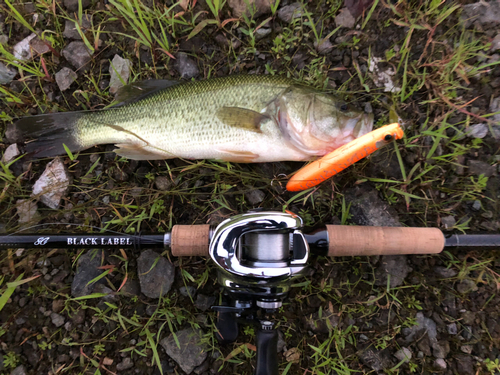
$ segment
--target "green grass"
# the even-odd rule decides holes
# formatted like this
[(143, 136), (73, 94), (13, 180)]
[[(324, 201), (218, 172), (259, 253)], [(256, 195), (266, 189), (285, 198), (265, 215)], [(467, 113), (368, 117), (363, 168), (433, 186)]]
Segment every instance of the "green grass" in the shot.
[[(358, 22), (360, 29), (349, 30), (338, 28), (334, 20), (344, 2), (335, 0), (300, 1), (302, 16), (285, 23), (276, 16), (283, 4), (275, 0), (269, 15), (234, 18), (226, 1), (216, 0), (160, 3), (140, 0), (111, 0), (105, 5), (68, 13), (61, 4), (42, 1), (35, 3), (38, 21), (25, 11), (25, 1), (1, 4), (8, 44), (0, 47), (0, 61), (19, 71), (16, 84), (0, 86), (2, 130), (15, 118), (38, 112), (101, 109), (114, 101), (105, 82), (109, 80), (108, 63), (116, 53), (133, 61), (131, 82), (152, 78), (178, 79), (174, 63), (177, 52), (187, 52), (200, 66), (200, 79), (238, 73), (286, 75), (328, 91), (341, 92), (350, 102), (371, 103), (379, 126), (402, 119), (406, 137), (383, 151), (384, 158), (393, 160), (400, 177), (384, 174), (385, 170), (369, 170), (374, 160), (363, 160), (317, 188), (296, 194), (283, 191), (288, 175), (300, 167), (300, 163), (275, 163), (262, 166), (215, 162), (170, 160), (137, 163), (111, 155), (104, 147), (62, 157), (74, 179), (63, 207), (57, 211), (38, 205), (44, 226), (39, 231), (70, 231), (165, 232), (177, 224), (217, 223), (231, 215), (253, 209), (246, 195), (257, 188), (264, 193), (264, 200), (256, 206), (281, 211), (287, 209), (300, 214), (308, 226), (339, 220), (343, 224), (352, 224), (353, 216), (345, 191), (356, 185), (371, 184), (398, 213), (402, 225), (437, 226), (443, 216), (455, 216), (454, 232), (482, 230), (485, 211), (498, 212), (497, 197), (493, 196), (495, 177), (478, 176), (457, 172), (465, 159), (482, 159), (497, 167), (498, 147), (489, 139), (471, 139), (463, 135), (471, 125), (482, 122), (492, 125), (488, 100), (481, 91), (499, 62), (490, 62), (489, 35), (481, 31), (465, 30), (457, 23), (462, 8), (457, 2), (425, 1), (375, 1)], [(374, 282), (377, 258), (312, 259), (312, 274), (295, 281), (291, 295), (276, 318), (289, 348), (301, 355), (297, 364), (279, 355), (282, 374), (302, 374), (306, 369), (313, 374), (359, 374), (371, 372), (361, 361), (357, 347), (366, 346), (397, 352), (402, 330), (415, 324), (415, 313), (435, 309), (462, 280), (472, 280), (485, 293), (480, 308), (491, 315), (497, 314), (497, 286), (500, 281), (492, 254), (447, 252), (437, 257), (411, 257), (413, 272), (402, 287), (377, 286)], [(166, 357), (158, 342), (185, 326), (204, 327), (204, 341), (220, 359), (216, 367), (223, 374), (252, 374), (254, 332), (247, 327), (236, 344), (221, 348), (214, 340), (214, 312), (201, 313), (194, 308), (192, 299), (179, 297), (177, 288), (190, 285), (207, 294), (218, 294), (215, 268), (206, 260), (172, 258), (179, 272), (173, 290), (154, 305), (152, 316), (144, 311), (152, 301), (118, 292), (125, 280), (137, 279), (134, 252), (111, 252), (103, 265), (112, 266), (100, 277), (118, 298), (103, 302), (101, 293), (74, 299), (67, 288), (60, 290), (32, 278), (41, 272), (36, 263), (48, 255), (41, 251), (28, 250), (16, 257), (15, 249), (0, 254), (0, 311), (15, 317), (20, 295), (50, 308), (53, 299), (64, 299), (64, 317), (83, 309), (92, 325), (87, 331), (36, 327), (32, 340), (48, 362), (56, 348), (81, 348), (82, 353), (63, 370), (72, 373), (106, 373), (104, 359), (121, 360), (120, 354), (129, 355), (141, 372), (148, 373)], [(49, 160), (26, 163), (24, 159), (0, 166), (0, 202), (6, 231), (19, 230), (15, 208), (19, 199), (30, 199), (31, 187)], [(89, 72), (78, 71), (79, 80), (62, 94), (53, 79), (65, 62), (60, 52), (70, 42), (62, 36), (65, 20), (75, 20), (81, 39), (95, 55)], [(324, 334), (308, 334), (301, 317), (331, 307), (343, 324)], [(384, 93), (366, 67), (371, 57), (380, 58), (397, 73), (393, 77), (402, 90), (396, 93)], [(12, 46), (32, 32), (51, 46), (50, 52), (26, 61), (15, 60)], [(395, 361), (388, 374), (434, 371), (428, 358), (417, 358), (416, 353), (408, 365)], [(458, 275), (448, 280), (432, 280), (435, 263), (458, 270)], [(12, 369), (26, 359), (11, 349), (3, 354), (5, 368)], [(12, 319), (0, 323), (0, 342), (18, 330)], [(476, 370), (494, 373), (499, 362), (482, 356)], [(313, 45), (330, 39), (335, 48), (321, 55)], [(461, 308), (471, 310), (476, 305), (469, 295), (458, 296)], [(486, 329), (480, 339), (489, 346), (499, 348), (496, 339)], [(395, 317), (383, 330), (375, 322), (389, 312)], [(168, 190), (159, 190), (154, 183), (159, 176), (172, 183)], [(67, 252), (72, 273), (81, 252)], [(81, 27), (84, 14), (93, 16), (91, 28), (85, 32)], [(270, 27), (270, 35), (259, 40), (257, 30)], [(469, 204), (479, 199), (481, 211), (472, 213)], [(228, 44), (213, 42), (220, 34)], [(92, 327), (107, 331), (102, 335), (94, 334)], [(447, 323), (461, 319), (445, 315)], [(207, 323), (200, 323), (200, 315), (206, 315)], [(368, 338), (360, 343), (360, 334)]]

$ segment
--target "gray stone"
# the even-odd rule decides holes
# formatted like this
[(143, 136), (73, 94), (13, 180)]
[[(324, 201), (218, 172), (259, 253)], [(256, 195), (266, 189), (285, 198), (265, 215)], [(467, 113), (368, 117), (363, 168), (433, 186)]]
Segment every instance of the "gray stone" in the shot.
[(60, 71), (55, 74), (55, 76), (56, 82), (60, 90), (63, 91), (67, 90), (71, 85), (78, 77), (77, 73), (70, 69), (71, 68), (63, 67)]
[(450, 278), (455, 277), (458, 273), (457, 271), (451, 268), (444, 267), (440, 266), (436, 266), (434, 269), (435, 273), (439, 276), (443, 278)]
[(179, 289), (179, 293), (184, 296), (187, 297), (193, 297), (195, 296), (197, 291), (196, 288), (195, 288), (191, 286), (184, 286), (180, 288)]
[(408, 266), (407, 259), (405, 255), (393, 255), (389, 256), (383, 256), (381, 259), (380, 264), (375, 273), (376, 280), (375, 284), (379, 286), (383, 286), (387, 285), (387, 281), (390, 280), (389, 283), (390, 288), (394, 288), (399, 286), (403, 284), (404, 280), (412, 269)]
[(321, 313), (319, 311), (305, 318), (305, 325), (307, 329), (315, 333), (327, 333), (339, 325), (340, 319), (338, 315), (332, 311), (328, 310), (322, 310)]
[(74, 66), (77, 70), (82, 69), (88, 69), (89, 64), (92, 59), (92, 53), (87, 47), (84, 42), (80, 41), (72, 41), (62, 52), (63, 55), (70, 64)]
[(157, 189), (163, 191), (167, 191), (171, 189), (174, 185), (174, 183), (168, 177), (164, 176), (156, 176), (154, 182)]
[(62, 327), (60, 326), (64, 325), (65, 321), (64, 317), (59, 314), (52, 312), (50, 316), (53, 324), (57, 327)]
[(137, 261), (138, 265), (138, 272), (141, 289), (141, 292), (148, 297), (153, 298), (159, 298), (169, 292), (174, 279), (175, 268), (169, 261), (152, 250), (147, 250), (142, 252)]
[(464, 5), (462, 8), (461, 20), (465, 22), (465, 27), (469, 27), (473, 25), (478, 28), (483, 30), (487, 28), (492, 28), (496, 26), (500, 25), (500, 2), (498, 1), (484, 2), (486, 1), (480, 1), (472, 4)]
[(260, 40), (264, 38), (269, 35), (272, 31), (272, 29), (268, 28), (261, 27), (255, 31), (255, 36), (256, 40)]
[(50, 50), (48, 42), (44, 41), (43, 41), (37, 37), (36, 37), (31, 40), (30, 41), (30, 47), (32, 52), (34, 52), (39, 55), (50, 52)]
[(490, 51), (494, 52), (498, 50), (500, 50), (500, 34), (497, 34), (493, 40), (492, 41), (491, 48), (490, 46)]
[[(63, 36), (69, 39), (81, 40), (82, 38), (77, 29), (76, 24), (77, 21), (67, 19), (65, 22), (65, 28), (63, 34)], [(88, 14), (82, 14), (82, 21), (80, 25), (81, 32), (85, 34), (86, 31), (91, 28), (92, 16)]]
[(129, 278), (126, 282), (125, 284), (120, 291), (121, 293), (132, 295), (139, 296), (141, 292), (140, 287), (139, 281), (135, 279), (131, 279)]
[(409, 328), (403, 328), (402, 332), (405, 337), (406, 342), (410, 343), (414, 341), (418, 338), (422, 337), (423, 332), (427, 333), (431, 346), (437, 344), (437, 336), (436, 323), (431, 319), (424, 316), (422, 312), (418, 312), (416, 315), (416, 325)]
[(473, 138), (481, 139), (485, 137), (488, 133), (488, 128), (487, 124), (483, 123), (479, 123), (481, 124), (477, 124), (470, 126), (466, 133), (467, 136)]
[(438, 358), (434, 363), (435, 368), (439, 370), (446, 370), (447, 366), (446, 361), (444, 359), (440, 358)]
[(278, 18), (284, 22), (289, 23), (294, 19), (302, 17), (303, 14), (302, 7), (301, 3), (297, 2), (294, 3), (289, 5), (284, 6), (277, 12)]
[(113, 59), (109, 68), (110, 76), (110, 92), (113, 94), (117, 92), (119, 88), (125, 85), (121, 82), (123, 81), (126, 85), (130, 75), (130, 69), (132, 65), (131, 61), (123, 58), (116, 54)]
[(475, 360), (469, 355), (461, 354), (459, 354), (455, 356), (455, 361), (457, 369), (459, 375), (475, 375), (476, 373), (474, 370), (474, 365)]
[(321, 54), (325, 54), (329, 52), (334, 46), (330, 41), (329, 39), (325, 39), (319, 42), (315, 41), (314, 44), (314, 46), (317, 52)]
[[(69, 12), (77, 12), (79, 7), (79, 0), (64, 0), (64, 5)], [(91, 0), (80, 0), (82, 4), (82, 10), (87, 8), (90, 6), (91, 2)]]
[(485, 162), (478, 160), (468, 160), (467, 164), (469, 168), (469, 174), (477, 176), (482, 175), (486, 177), (491, 177), (496, 174), (496, 172), (495, 167)]
[(447, 330), (450, 335), (456, 335), (458, 333), (458, 329), (456, 323), (452, 323), (447, 325)]
[(378, 191), (374, 188), (367, 184), (362, 186), (356, 186), (353, 188), (347, 190), (345, 195), (347, 203), (351, 203), (350, 213), (352, 217), (351, 219), (356, 225), (373, 226), (388, 226), (392, 227), (401, 226), (396, 213), (393, 208), (379, 198)]
[(467, 279), (464, 280), (462, 280), (457, 286), (457, 291), (462, 294), (465, 294), (479, 290), (476, 284), (473, 280)]
[(451, 216), (446, 216), (441, 218), (441, 225), (446, 229), (450, 229), (454, 227), (456, 223), (456, 219), (453, 216), (449, 215)]
[(404, 363), (408, 363), (411, 359), (412, 357), (412, 353), (409, 348), (403, 347), (401, 349), (397, 351), (394, 355), (398, 360), (399, 362), (404, 361)]
[(165, 350), (168, 356), (178, 363), (179, 365), (186, 374), (190, 374), (195, 368), (203, 363), (207, 357), (207, 353), (209, 349), (206, 344), (201, 341), (203, 333), (200, 329), (189, 328), (176, 332), (175, 335), (179, 343), (178, 347), (173, 333), (166, 338), (163, 339), (160, 343)]
[(339, 11), (339, 13), (335, 18), (335, 23), (337, 27), (343, 27), (351, 29), (355, 26), (356, 21), (355, 19), (347, 8), (344, 8)]
[(8, 67), (1, 62), (0, 63), (0, 84), (1, 84), (5, 85), (10, 83), (14, 78), (17, 74), (18, 73), (14, 70)]
[(471, 208), (475, 211), (479, 211), (481, 208), (481, 201), (477, 200), (474, 200), (472, 205)]
[(49, 163), (48, 163), (43, 173), (33, 186), (32, 192), (31, 196), (40, 199), (41, 202), (53, 209), (57, 209), (59, 206), (62, 199), (67, 193), (72, 179), (65, 166), (62, 162), (60, 158), (56, 158)]
[(76, 297), (85, 296), (91, 294), (95, 288), (96, 284), (100, 284), (106, 282), (103, 277), (96, 282), (89, 284), (90, 281), (101, 275), (104, 271), (97, 268), (102, 265), (103, 253), (102, 249), (98, 251), (90, 250), (80, 257), (78, 261), (77, 271), (73, 279), (71, 287), (71, 296)]
[(277, 352), (280, 353), (284, 351), (286, 346), (286, 343), (284, 335), (281, 330), (278, 329), (278, 335), (277, 348)]
[(358, 355), (362, 363), (369, 367), (376, 372), (391, 368), (395, 365), (390, 358), (387, 352), (388, 351), (378, 350), (372, 347), (370, 347), (363, 351)]
[(20, 152), (18, 147), (16, 143), (15, 143), (8, 146), (3, 155), (1, 160), (4, 165), (9, 163), (19, 156)]
[(117, 364), (116, 369), (119, 371), (123, 371), (132, 368), (134, 365), (130, 357), (125, 357), (122, 361), (121, 363)]
[(263, 202), (265, 198), (265, 194), (263, 191), (255, 189), (245, 193), (245, 196), (249, 203), (254, 206), (259, 204)]
[(27, 375), (27, 371), (24, 365), (21, 365), (17, 367), (11, 372), (11, 375)]
[(433, 354), (435, 358), (442, 358), (442, 359), (446, 358), (450, 350), (449, 342), (444, 340), (441, 341), (433, 345)]
[(16, 59), (26, 61), (24, 60), (28, 60), (32, 58), (32, 54), (31, 50), (30, 41), (36, 37), (36, 34), (33, 33), (27, 37), (16, 44), (13, 48), (13, 54)]
[(181, 77), (185, 79), (191, 79), (199, 74), (199, 70), (196, 62), (185, 53), (180, 52), (177, 55), (174, 65), (175, 68)]
[(228, 0), (228, 4), (231, 9), (233, 17), (241, 18), (244, 14), (248, 17), (256, 18), (264, 14), (267, 14), (271, 12), (271, 0)]
[(210, 307), (214, 305), (215, 301), (215, 297), (213, 296), (207, 296), (202, 294), (198, 294), (195, 303), (195, 307), (196, 307), (202, 311), (206, 311), (211, 308)]
[(471, 326), (464, 326), (464, 328), (462, 332), (461, 331), (461, 335), (466, 341), (470, 341), (473, 337), (472, 328)]
[(0, 34), (0, 44), (3, 45), (7, 45), (9, 38), (7, 35)]
[(18, 217), (18, 221), (21, 226), (24, 226), (24, 224), (36, 224), (41, 219), (41, 215), (38, 213), (37, 208), (38, 208), (36, 202), (30, 199), (21, 199), (16, 201), (16, 210)]

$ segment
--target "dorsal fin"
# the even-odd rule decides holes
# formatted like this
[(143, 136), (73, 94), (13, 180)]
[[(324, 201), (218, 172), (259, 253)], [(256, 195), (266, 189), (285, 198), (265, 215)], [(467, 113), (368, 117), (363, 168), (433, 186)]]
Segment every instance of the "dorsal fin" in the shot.
[(144, 98), (158, 91), (171, 87), (180, 83), (179, 81), (169, 80), (156, 80), (152, 79), (154, 80), (149, 80), (131, 83), (131, 84), (123, 86), (119, 88), (115, 96), (115, 100), (112, 104), (113, 107), (121, 106), (135, 102)]

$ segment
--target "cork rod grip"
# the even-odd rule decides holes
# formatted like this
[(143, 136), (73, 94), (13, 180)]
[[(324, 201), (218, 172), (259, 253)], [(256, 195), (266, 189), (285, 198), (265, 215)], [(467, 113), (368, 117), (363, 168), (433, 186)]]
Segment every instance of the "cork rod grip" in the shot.
[(359, 256), (382, 255), (425, 254), (432, 254), (439, 253), (443, 250), (445, 243), (445, 239), (443, 233), (437, 228), (419, 228), (397, 227), (365, 227), (331, 225), (327, 225), (329, 244), (328, 256)]
[(172, 255), (177, 256), (208, 256), (209, 252), (210, 232), (210, 225), (175, 225), (172, 230), (171, 237), (171, 247)]

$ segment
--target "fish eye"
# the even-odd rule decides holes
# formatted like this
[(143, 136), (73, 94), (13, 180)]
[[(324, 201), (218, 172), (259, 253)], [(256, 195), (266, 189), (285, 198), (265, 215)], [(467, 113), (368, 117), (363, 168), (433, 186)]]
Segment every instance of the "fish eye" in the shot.
[(394, 137), (390, 134), (386, 134), (388, 135), (385, 135), (384, 140), (387, 142), (391, 141), (393, 138)]
[(345, 103), (344, 103), (340, 106), (340, 110), (344, 112), (348, 110), (348, 105)]

